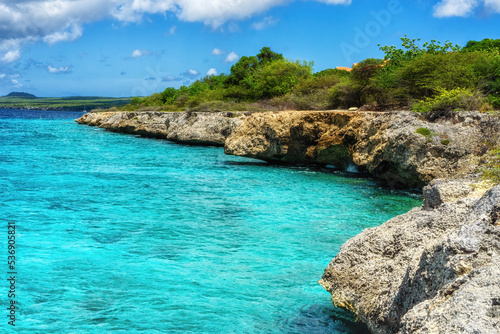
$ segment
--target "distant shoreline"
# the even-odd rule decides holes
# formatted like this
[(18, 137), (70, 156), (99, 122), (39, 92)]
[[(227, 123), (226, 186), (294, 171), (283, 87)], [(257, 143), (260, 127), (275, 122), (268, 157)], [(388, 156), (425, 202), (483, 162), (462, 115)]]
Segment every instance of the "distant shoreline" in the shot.
[(86, 110), (78, 110), (78, 108), (57, 107), (53, 108), (49, 107), (40, 107), (20, 106), (4, 106), (0, 105), (0, 109), (17, 110), (29, 110), (50, 111), (69, 111), (76, 112), (74, 111), (83, 112), (90, 112)]

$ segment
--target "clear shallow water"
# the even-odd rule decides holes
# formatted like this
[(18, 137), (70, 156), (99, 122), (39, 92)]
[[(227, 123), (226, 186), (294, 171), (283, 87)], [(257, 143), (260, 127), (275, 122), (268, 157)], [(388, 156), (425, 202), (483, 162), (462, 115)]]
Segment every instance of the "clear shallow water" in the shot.
[[(35, 333), (366, 333), (365, 329), (347, 315), (332, 306), (329, 295), (317, 282), (326, 267), (345, 241), (368, 227), (373, 227), (422, 203), (419, 199), (379, 189), (369, 180), (308, 168), (288, 168), (269, 166), (249, 159), (226, 156), (221, 148), (184, 146), (162, 141), (106, 132), (100, 129), (76, 124), (73, 120), (82, 113), (0, 110), (0, 220), (3, 232), (0, 264), (6, 260), (7, 220), (17, 224), (17, 288), (16, 299), (19, 304), (15, 332), (7, 324), (7, 281), (0, 286), (3, 313), (0, 328), (2, 332)], [(5, 278), (7, 270), (6, 265), (0, 268)]]

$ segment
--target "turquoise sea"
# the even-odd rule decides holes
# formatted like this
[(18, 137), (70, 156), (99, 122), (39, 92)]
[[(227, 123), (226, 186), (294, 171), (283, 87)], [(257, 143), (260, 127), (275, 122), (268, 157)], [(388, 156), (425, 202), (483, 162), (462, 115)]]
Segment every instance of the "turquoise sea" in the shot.
[[(189, 146), (163, 141), (113, 133), (74, 123), (81, 113), (0, 110), (0, 213), (1, 231), (0, 270), (3, 282), (0, 286), (0, 333), (367, 333), (366, 329), (348, 314), (333, 307), (328, 293), (317, 283), (326, 267), (345, 241), (369, 227), (375, 226), (422, 203), (418, 197), (381, 188), (373, 181), (357, 175), (310, 167), (283, 167), (270, 165), (254, 160), (224, 155), (222, 148)], [(9, 298), (8, 237), (8, 223), (15, 224), (15, 298)], [(9, 302), (14, 299), (17, 306), (15, 328), (8, 324)]]

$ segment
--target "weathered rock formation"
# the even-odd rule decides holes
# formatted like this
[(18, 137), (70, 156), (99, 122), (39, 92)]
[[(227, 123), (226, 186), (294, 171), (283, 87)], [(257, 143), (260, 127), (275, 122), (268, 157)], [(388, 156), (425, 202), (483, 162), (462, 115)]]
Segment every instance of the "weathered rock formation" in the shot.
[[(466, 198), (453, 202), (440, 203), (430, 199), (426, 208), (416, 208), (405, 214), (395, 218), (378, 227), (366, 230), (343, 245), (338, 255), (331, 261), (319, 283), (332, 294), (332, 300), (335, 305), (353, 311), (361, 322), (365, 322), (373, 333), (500, 333), (500, 185), (485, 193), (480, 199)], [(424, 194), (451, 194), (449, 187), (455, 186), (458, 193), (464, 193), (463, 184), (456, 182), (443, 188), (446, 182), (437, 182), (427, 188)]]
[(445, 121), (429, 123), (412, 112), (393, 112), (389, 113), (334, 111), (289, 111), (259, 113), (244, 117), (243, 113), (213, 112), (109, 112), (88, 113), (76, 121), (80, 123), (102, 127), (111, 131), (129, 133), (186, 143), (225, 146), (225, 153), (274, 162), (334, 165), (342, 168), (352, 163), (376, 177), (386, 181), (392, 186), (411, 187), (420, 187), (437, 178), (453, 177), (470, 174), (478, 167), (478, 158), (490, 147), (497, 144), (498, 139), (490, 134), (500, 132), (500, 121), (496, 118), (473, 112), (458, 113), (452, 118)]
[(485, 153), (490, 146), (497, 144), (498, 138), (491, 135), (500, 131), (500, 121), (496, 118), (475, 112), (462, 112), (447, 120), (429, 123), (412, 112), (391, 112), (387, 113), (365, 112), (319, 111), (310, 112), (291, 111), (287, 112), (272, 112), (254, 114), (246, 119), (226, 140), (225, 153), (254, 158), (272, 162), (329, 164), (342, 167), (352, 162), (374, 176), (382, 179), (395, 186), (414, 187), (422, 186), (437, 178), (453, 177), (470, 174), (478, 167), (478, 157)]
[(111, 131), (136, 134), (146, 137), (160, 138), (178, 142), (193, 144), (223, 146), (226, 138), (236, 127), (242, 120), (242, 115), (237, 113), (219, 112), (215, 112), (211, 113), (207, 112), (92, 112), (84, 115), (76, 121), (82, 124), (101, 127)]

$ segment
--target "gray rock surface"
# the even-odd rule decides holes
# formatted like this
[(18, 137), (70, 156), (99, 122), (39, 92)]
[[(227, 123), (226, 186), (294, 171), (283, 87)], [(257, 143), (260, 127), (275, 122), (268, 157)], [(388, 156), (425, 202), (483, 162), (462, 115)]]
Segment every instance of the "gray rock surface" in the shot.
[(360, 321), (365, 322), (373, 333), (500, 333), (500, 186), (496, 186), (478, 199), (469, 198), (437, 205), (434, 209), (415, 208), (406, 214), (397, 217), (378, 227), (366, 230), (343, 245), (338, 255), (331, 261), (319, 283), (332, 294), (332, 300), (335, 305), (353, 311)]
[(468, 197), (475, 192), (475, 185), (469, 180), (454, 180), (438, 179), (430, 182), (431, 183), (423, 188), (424, 200), (423, 208), (427, 210), (431, 210), (438, 207), (445, 202), (452, 202)]
[(147, 137), (151, 137), (165, 139), (178, 142), (194, 144), (207, 145), (223, 146), (228, 135), (241, 123), (244, 116), (240, 113), (218, 112), (146, 112), (92, 112), (84, 115), (76, 121), (82, 124), (101, 127), (111, 131), (118, 132), (137, 134)]

